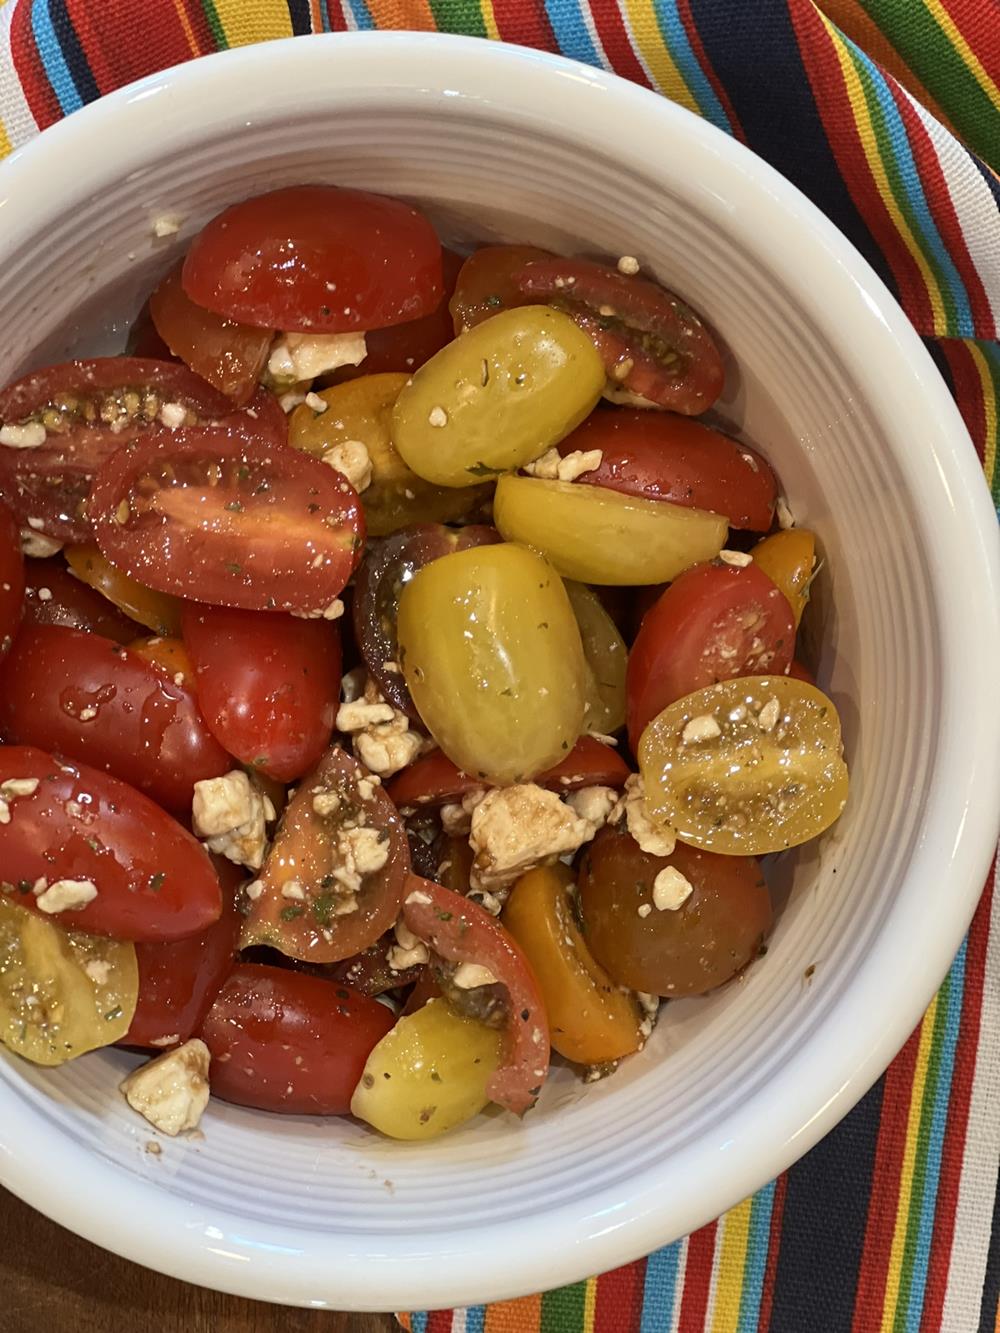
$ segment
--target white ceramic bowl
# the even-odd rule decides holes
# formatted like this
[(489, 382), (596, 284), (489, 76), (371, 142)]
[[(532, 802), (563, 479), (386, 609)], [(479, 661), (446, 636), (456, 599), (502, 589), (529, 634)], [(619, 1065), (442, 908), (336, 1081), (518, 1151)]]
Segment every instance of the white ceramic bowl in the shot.
[[(0, 1179), (46, 1214), (120, 1254), (190, 1281), (269, 1300), (338, 1308), (399, 1309), (484, 1301), (544, 1289), (633, 1259), (705, 1222), (776, 1175), (828, 1131), (874, 1081), (915, 1025), (956, 950), (976, 902), (997, 833), (999, 726), (994, 674), (999, 655), (997, 527), (970, 442), (942, 381), (896, 304), (843, 237), (792, 187), (742, 147), (674, 105), (592, 69), (517, 49), (451, 37), (368, 34), (311, 38), (217, 55), (145, 81), (69, 118), (0, 168), (0, 379), (74, 349), (117, 348), (123, 323), (189, 236), (228, 201), (278, 185), (323, 179), (418, 199), (453, 239), (515, 238), (563, 250), (635, 255), (709, 317), (732, 353), (723, 415), (775, 461), (796, 515), (819, 532), (827, 561), (821, 588), (819, 674), (843, 713), (854, 795), (832, 835), (774, 868), (785, 906), (766, 957), (743, 981), (708, 999), (669, 1005), (649, 1047), (606, 1083), (585, 1088), (561, 1070), (523, 1125), (496, 1114), (431, 1145), (393, 1145), (352, 1122), (275, 1117), (212, 1103), (199, 1142), (165, 1142), (161, 1157), (144, 1152), (151, 1131), (126, 1109), (115, 1087), (131, 1058), (111, 1051), (49, 1073), (8, 1060), (0, 1066)], [(167, 211), (185, 218), (181, 236), (156, 241), (150, 221)]]

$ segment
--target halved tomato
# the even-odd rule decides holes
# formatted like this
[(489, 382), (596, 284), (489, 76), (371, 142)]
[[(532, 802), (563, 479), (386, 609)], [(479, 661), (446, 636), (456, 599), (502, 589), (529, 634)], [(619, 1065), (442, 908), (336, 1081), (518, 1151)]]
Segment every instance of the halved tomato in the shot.
[(243, 935), (243, 945), (268, 944), (293, 957), (316, 963), (335, 962), (361, 952), (392, 926), (398, 915), (410, 862), (406, 836), (397, 812), (376, 778), (371, 777), (351, 756), (338, 747), (330, 747), (314, 771), (301, 781), (283, 816), (258, 881), (248, 892), (249, 912)]
[(622, 389), (659, 406), (690, 415), (706, 412), (722, 391), (725, 375), (721, 354), (710, 331), (695, 312), (676, 295), (643, 278), (628, 276), (601, 264), (579, 259), (554, 258), (532, 262), (513, 277), (514, 287), (530, 300), (548, 303), (572, 316), (593, 340), (604, 361), (609, 378)]
[(101, 470), (93, 486), (90, 509), (98, 544), (109, 559), (145, 585), (184, 597), (255, 610), (298, 611), (332, 619), (343, 610), (334, 602), (353, 570), (364, 541), (364, 519), (357, 494), (338, 472), (299, 450), (250, 438), (241, 428), (221, 427), (183, 430), (144, 441), (111, 457)]
[(214, 218), (193, 241), (181, 271), (184, 291), (200, 306), (242, 323), (287, 331), (324, 332), (364, 331), (405, 323), (433, 313), (443, 297), (441, 245), (431, 225), (420, 213), (402, 202), (366, 192), (325, 185), (305, 185), (281, 189), (236, 203)]
[(601, 450), (602, 459), (598, 467), (579, 475), (577, 482), (718, 513), (726, 516), (731, 527), (764, 532), (770, 529), (777, 492), (776, 477), (765, 459), (737, 441), (688, 417), (672, 413), (622, 408), (596, 411), (558, 446), (560, 452)]
[(153, 325), (171, 352), (239, 407), (245, 404), (252, 398), (267, 361), (273, 331), (237, 322), (197, 305), (185, 292), (181, 283), (181, 262), (161, 282), (149, 298), (149, 311)]
[(25, 605), (25, 562), (21, 551), (18, 525), (8, 507), (0, 502), (0, 659), (9, 650), (23, 614)]
[(495, 245), (480, 247), (466, 259), (459, 273), (454, 294), (450, 302), (450, 312), (454, 337), (497, 314), (500, 310), (528, 303), (530, 299), (523, 294), (514, 279), (529, 263), (556, 258), (548, 251), (527, 245)]
[(3, 828), (2, 891), (16, 894), (20, 904), (69, 928), (129, 940), (172, 940), (206, 930), (221, 914), (221, 894), (218, 878), (208, 855), (197, 840), (150, 799), (118, 779), (88, 766), (57, 759), (35, 747), (0, 746), (0, 788), (9, 817)]
[(743, 567), (721, 564), (702, 564), (680, 574), (645, 616), (630, 653), (627, 675), (628, 727), (630, 742), (634, 750), (647, 724), (665, 707), (692, 692), (722, 680), (751, 675), (784, 673), (793, 659), (796, 623), (789, 603), (772, 581), (752, 563)]
[(29, 623), (57, 625), (101, 635), (120, 644), (129, 644), (141, 631), (141, 627), (98, 591), (75, 576), (68, 570), (61, 556), (26, 562), (25, 618)]

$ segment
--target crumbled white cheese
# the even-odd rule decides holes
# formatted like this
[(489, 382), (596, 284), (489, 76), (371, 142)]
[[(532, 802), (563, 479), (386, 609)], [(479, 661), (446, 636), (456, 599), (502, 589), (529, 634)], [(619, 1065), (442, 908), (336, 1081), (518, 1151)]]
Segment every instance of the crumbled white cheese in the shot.
[(524, 473), (537, 478), (572, 482), (584, 473), (596, 469), (601, 465), (603, 454), (601, 450), (580, 451), (576, 450), (562, 457), (555, 447), (549, 449), (538, 458), (524, 466)]
[(255, 786), (243, 770), (234, 770), (221, 777), (195, 782), (192, 809), (193, 828), (197, 836), (205, 840), (209, 849), (251, 869), (259, 869), (263, 863), (267, 840), (265, 824), (274, 819), (276, 813), (270, 799)]
[(471, 819), (473, 811), (486, 794), (485, 787), (476, 787), (463, 794), (458, 802), (444, 804), (439, 810), (443, 831), (451, 837), (460, 837), (468, 834), (471, 828)]
[(0, 795), (8, 799), (33, 795), (37, 791), (39, 784), (39, 778), (22, 778), (20, 779), (7, 779), (0, 784)]
[(382, 869), (388, 860), (389, 850), (389, 841), (382, 830), (374, 827), (344, 827), (337, 830), (333, 848), (335, 865), (331, 872), (334, 879), (350, 894), (355, 894), (359, 891), (366, 876)]
[(423, 905), (428, 905), (432, 902), (432, 898), (421, 890), (414, 890), (409, 894), (405, 900), (406, 903), (411, 903)]
[(290, 414), (294, 409), (303, 404), (306, 400), (306, 394), (298, 389), (292, 389), (280, 395), (278, 398), (279, 405), (286, 414)]
[(158, 1130), (171, 1136), (196, 1129), (209, 1100), (209, 1081), (210, 1052), (204, 1042), (196, 1038), (188, 1041), (176, 1049), (159, 1056), (132, 1072), (120, 1085), (128, 1104)]
[(22, 530), (20, 534), (21, 553), (30, 558), (46, 559), (62, 550), (64, 543), (48, 536), (30, 527)]
[(95, 985), (102, 986), (106, 985), (109, 979), (111, 968), (109, 961), (101, 959), (89, 959), (84, 966), (84, 970), (87, 976)]
[(339, 471), (357, 492), (361, 493), (369, 487), (372, 481), (373, 472), (371, 458), (364, 443), (357, 440), (348, 440), (340, 443), (325, 451), (322, 456), (322, 461)]
[(662, 410), (658, 404), (641, 395), (623, 388), (618, 384), (607, 382), (602, 392), (602, 398), (616, 405), (632, 406), (637, 408)]
[(329, 405), (326, 400), (322, 398), (320, 394), (310, 391), (305, 396), (304, 400), (305, 404), (318, 414), (322, 414), (327, 410)]
[(617, 268), (620, 273), (627, 276), (635, 276), (639, 271), (640, 266), (638, 261), (634, 256), (628, 255), (622, 255), (617, 262)]
[(783, 495), (779, 495), (776, 502), (775, 509), (775, 513), (780, 529), (787, 530), (795, 526), (795, 519), (790, 509), (786, 499)]
[(18, 449), (26, 449), (37, 448), (45, 443), (47, 436), (45, 426), (40, 422), (28, 422), (20, 425), (11, 423), (0, 426), (0, 445)]
[(667, 825), (654, 822), (649, 813), (645, 795), (643, 780), (640, 774), (633, 774), (626, 780), (623, 798), (609, 818), (609, 822), (616, 822), (624, 814), (628, 831), (643, 851), (654, 856), (669, 856), (673, 851), (677, 842), (674, 830)]
[(183, 404), (178, 402), (167, 402), (162, 405), (158, 415), (161, 423), (171, 429), (177, 429), (183, 426), (187, 417), (187, 411)]
[(715, 739), (721, 735), (721, 728), (713, 715), (703, 714), (690, 719), (685, 726), (682, 733), (681, 740), (683, 745), (695, 744)]
[(98, 890), (94, 883), (88, 880), (60, 879), (44, 888), (36, 897), (36, 903), (39, 909), (50, 915), (68, 911), (80, 910), (98, 896)]
[(606, 823), (618, 800), (618, 793), (611, 787), (595, 785), (582, 788), (568, 794), (566, 798), (567, 804), (582, 818), (600, 828)]
[(452, 976), (451, 980), (457, 988), (465, 990), (474, 989), (482, 986), (497, 984), (497, 979), (489, 969), (479, 964), (471, 962), (465, 962), (458, 966)]
[(78, 717), (79, 721), (87, 722), (92, 720), (98, 716), (98, 709), (93, 706), (87, 706), (80, 710)]
[(292, 879), (287, 881), (282, 885), (281, 892), (282, 897), (290, 900), (299, 901), (304, 901), (306, 898), (306, 894), (300, 882), (296, 879)]
[[(298, 610), (290, 612), (294, 617), (304, 619), (318, 619), (335, 620), (341, 618), (345, 611), (344, 602), (339, 598), (335, 598), (326, 608), (304, 611)], [(319, 557), (321, 564), (323, 557)]]
[(642, 903), (637, 909), (637, 913), (640, 918), (644, 918), (650, 915), (653, 909), (651, 904), (647, 903)]
[(724, 549), (719, 552), (719, 560), (728, 565), (740, 568), (748, 566), (752, 563), (752, 557), (748, 553), (732, 550)]
[(51, 589), (43, 586), (38, 588), (36, 594), (39, 601), (44, 603), (52, 600), (53, 596)]
[(769, 732), (773, 730), (779, 721), (781, 709), (777, 697), (773, 697), (761, 708), (758, 718), (758, 725), (762, 731)]
[(596, 835), (597, 826), (580, 816), (556, 794), (532, 783), (489, 790), (474, 809), (471, 822), (470, 845), (475, 855), (471, 873), (471, 886), (476, 889), (496, 890), (512, 883), (528, 870), (573, 852)]
[(414, 966), (426, 964), (429, 960), (429, 952), (427, 946), (400, 919), (396, 923), (394, 929), (396, 944), (390, 948), (387, 958), (391, 971), (402, 971)]
[(661, 870), (654, 879), (652, 896), (654, 905), (658, 911), (670, 910), (677, 911), (693, 893), (693, 886), (687, 878), (672, 865)]
[(492, 916), (496, 917), (500, 915), (509, 895), (508, 891), (500, 890), (496, 893), (492, 893), (484, 889), (470, 890), (467, 896), (469, 900), (474, 902)]
[(447, 425), (448, 420), (448, 416), (445, 410), (440, 406), (434, 406), (431, 410), (428, 417), (428, 423), (431, 427), (438, 428), (442, 428)]
[(156, 1047), (162, 1047), (164, 1048), (173, 1046), (179, 1043), (180, 1037), (178, 1033), (172, 1033), (149, 1040), (149, 1045)]
[(335, 814), (341, 806), (341, 799), (339, 794), (333, 791), (319, 790), (314, 793), (312, 807), (315, 813), (323, 818)]
[(271, 348), (268, 363), (268, 370), (275, 379), (297, 381), (309, 380), (345, 365), (356, 366), (362, 362), (367, 352), (364, 333), (345, 333), (323, 334), (286, 332), (278, 334)]
[(523, 471), (528, 475), (538, 478), (551, 480), (557, 478), (559, 463), (561, 459), (558, 449), (551, 447), (539, 457), (524, 465)]
[(338, 730), (351, 736), (355, 756), (374, 774), (386, 778), (406, 767), (425, 749), (425, 739), (417, 733), (410, 731), (408, 716), (385, 701), (374, 682), (370, 678), (366, 681), (363, 698), (343, 703), (338, 711), (336, 722)]
[(164, 238), (176, 234), (180, 229), (182, 220), (178, 214), (165, 214), (153, 219), (153, 233), (158, 238)]
[(650, 1037), (658, 1019), (660, 1008), (660, 997), (654, 994), (639, 991), (634, 993), (643, 1014), (639, 1029), (644, 1044)]

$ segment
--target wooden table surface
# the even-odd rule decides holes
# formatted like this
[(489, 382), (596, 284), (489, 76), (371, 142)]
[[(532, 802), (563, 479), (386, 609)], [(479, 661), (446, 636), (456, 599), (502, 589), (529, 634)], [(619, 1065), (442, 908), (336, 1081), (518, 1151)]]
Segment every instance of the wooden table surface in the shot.
[(399, 1327), (391, 1315), (349, 1314), (292, 1309), (223, 1295), (167, 1278), (108, 1254), (49, 1221), (7, 1192), (0, 1190), (0, 1332), (5, 1333), (39, 1333), (39, 1329), (60, 1333), (151, 1333), (301, 1333), (398, 1333)]

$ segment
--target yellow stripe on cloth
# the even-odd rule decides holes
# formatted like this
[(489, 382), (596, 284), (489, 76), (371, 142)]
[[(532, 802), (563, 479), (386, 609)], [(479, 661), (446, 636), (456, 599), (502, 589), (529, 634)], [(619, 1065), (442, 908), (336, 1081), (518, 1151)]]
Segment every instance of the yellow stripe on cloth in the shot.
[[(939, 0), (924, 0), (927, 10), (954, 48), (987, 97), (996, 105), (1000, 105), (1000, 89), (970, 47), (951, 16), (945, 9)], [(990, 23), (1000, 23), (1000, 19), (987, 20), (984, 15), (984, 28), (988, 28)]]
[(233, 47), (263, 41), (292, 36), (293, 30), (287, 6), (283, 5), (249, 3), (245, 0), (214, 0), (215, 11), (224, 30), (228, 46)]
[(743, 1290), (753, 1200), (751, 1196), (729, 1211), (720, 1222), (722, 1233), (721, 1242), (716, 1243), (716, 1293), (711, 1333), (737, 1333)]
[(998, 432), (1000, 426), (995, 385), (987, 360), (980, 348), (970, 341), (967, 345), (981, 382), (985, 417), (983, 470), (989, 483), (993, 485), (997, 460)]
[(631, 34), (635, 45), (650, 75), (661, 93), (696, 114), (701, 115), (701, 109), (691, 92), (660, 33), (653, 0), (624, 0), (627, 22), (631, 27)]

